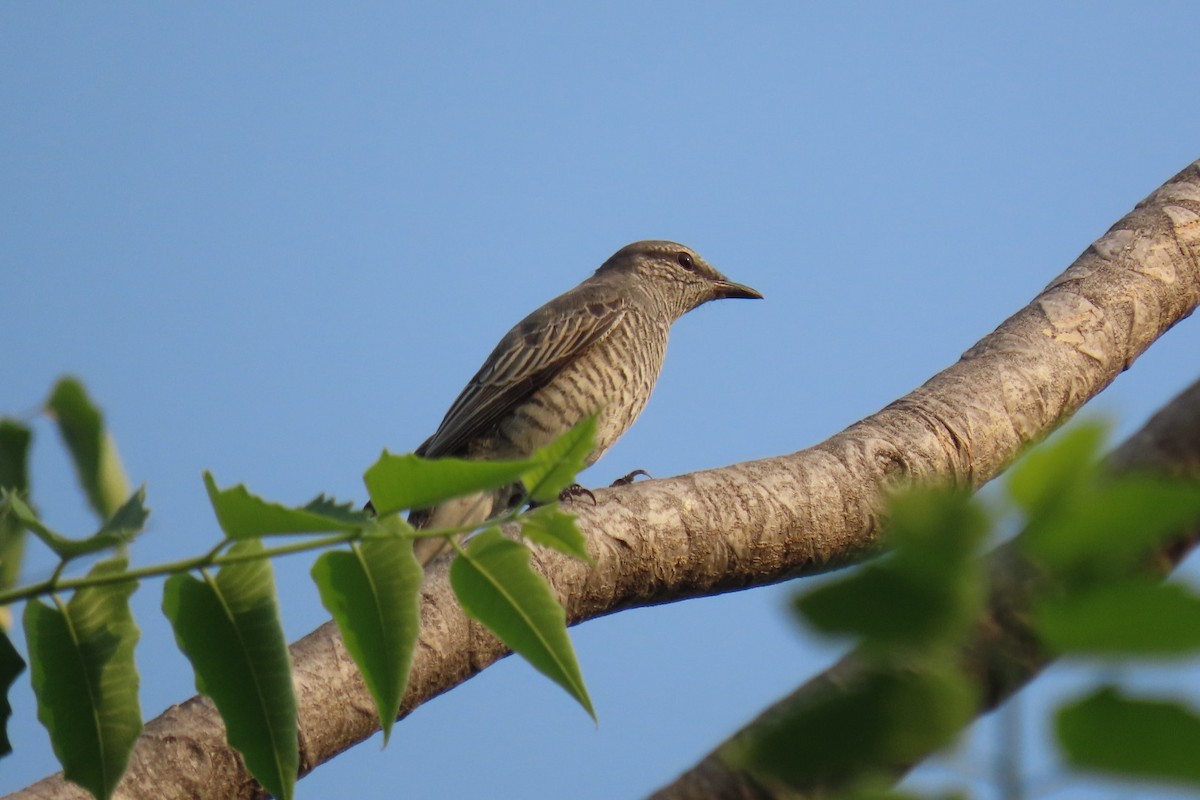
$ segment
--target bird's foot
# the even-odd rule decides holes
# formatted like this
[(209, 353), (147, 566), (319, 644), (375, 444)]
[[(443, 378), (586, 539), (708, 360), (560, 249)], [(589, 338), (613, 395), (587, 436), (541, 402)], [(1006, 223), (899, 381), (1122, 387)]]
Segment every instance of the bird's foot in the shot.
[(579, 484), (575, 483), (568, 486), (559, 493), (559, 501), (571, 501), (585, 495), (591, 499), (594, 506), (597, 502), (593, 492)]
[(612, 488), (624, 486), (628, 485), (634, 482), (635, 478), (640, 475), (650, 478), (653, 478), (648, 472), (642, 469), (637, 469), (615, 480), (611, 485)]

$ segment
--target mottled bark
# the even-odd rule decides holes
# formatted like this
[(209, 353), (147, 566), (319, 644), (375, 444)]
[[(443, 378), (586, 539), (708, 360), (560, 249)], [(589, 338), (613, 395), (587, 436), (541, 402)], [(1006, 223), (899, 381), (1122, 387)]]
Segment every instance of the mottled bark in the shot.
[[(910, 477), (976, 488), (999, 473), (1026, 445), (1045, 436), (1100, 391), (1170, 327), (1190, 314), (1200, 300), (1200, 161), (1167, 182), (1090, 247), (1030, 303), (922, 387), (817, 446), (800, 452), (597, 493), (598, 504), (573, 506), (597, 562), (594, 569), (551, 552), (538, 552), (534, 563), (547, 574), (572, 623), (626, 608), (770, 583), (863, 558), (877, 548), (878, 510), (885, 487)], [(256, 796), (256, 786), (225, 744), (222, 726), (206, 701), (192, 699), (148, 724), (117, 795), (124, 798), (247, 798)], [(374, 733), (378, 726), (369, 695), (331, 624), (326, 624), (292, 646), (300, 713), (303, 773)], [(444, 565), (435, 565), (423, 588), (423, 629), (401, 715), (467, 679), (508, 652), (494, 638), (462, 615), (451, 595)], [(82, 797), (56, 775), (15, 794), (17, 798)]]

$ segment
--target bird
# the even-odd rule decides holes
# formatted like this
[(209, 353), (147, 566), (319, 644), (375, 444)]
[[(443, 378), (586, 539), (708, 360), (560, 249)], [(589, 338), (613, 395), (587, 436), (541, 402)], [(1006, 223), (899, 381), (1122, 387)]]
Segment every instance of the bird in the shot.
[[(504, 336), (451, 405), (435, 432), (414, 452), (424, 458), (454, 457), (477, 460), (524, 459), (593, 414), (598, 414), (594, 448), (584, 462), (589, 467), (623, 435), (645, 407), (662, 368), (671, 325), (684, 314), (712, 300), (730, 298), (763, 299), (759, 291), (726, 278), (690, 247), (671, 241), (654, 240), (634, 242), (618, 250), (582, 283), (531, 312)], [(408, 522), (416, 529), (476, 525), (513, 507), (521, 497), (521, 486), (515, 485), (411, 511)], [(414, 539), (414, 552), (423, 567), (451, 546), (445, 537), (421, 537)]]

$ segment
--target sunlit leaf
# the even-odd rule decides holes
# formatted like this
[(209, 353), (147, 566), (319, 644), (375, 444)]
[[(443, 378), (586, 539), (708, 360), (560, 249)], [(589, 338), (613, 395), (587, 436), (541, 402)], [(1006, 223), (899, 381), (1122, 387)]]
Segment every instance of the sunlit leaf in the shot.
[(327, 552), (318, 559), (312, 569), (312, 576), (319, 589), (322, 602), (337, 624), (348, 651), (358, 666), (378, 710), (386, 744), (404, 692), (419, 631), (419, 593), (423, 572), (414, 555), (411, 541), (398, 537), (372, 537), (351, 548), (350, 552)]
[(373, 524), (369, 515), (360, 511), (356, 512), (321, 496), (301, 508), (292, 508), (264, 500), (252, 494), (241, 484), (222, 490), (218, 488), (211, 474), (205, 471), (203, 479), (221, 529), (232, 539), (249, 539), (267, 535), (343, 531), (366, 527)]
[(561, 491), (573, 483), (578, 472), (586, 466), (586, 458), (594, 451), (598, 416), (592, 415), (576, 425), (564, 435), (535, 453), (532, 465), (522, 474), (522, 480), (532, 500), (544, 503), (556, 500)]
[(1056, 723), (1059, 742), (1071, 763), (1078, 768), (1130, 776), (1180, 782), (1200, 788), (1200, 717), (1192, 710), (1174, 702), (1144, 700), (1125, 697), (1112, 687), (1104, 687), (1084, 698), (1059, 710)]
[(510, 648), (528, 660), (534, 667), (560, 685), (580, 703), (594, 719), (595, 714), (566, 630), (564, 610), (543, 578), (530, 568), (528, 549), (504, 537), (497, 528), (480, 533), (469, 542), (466, 551), (453, 561), (450, 573), (451, 584), (465, 612), (488, 628)]
[[(64, 769), (64, 776), (101, 798), (110, 798), (126, 766), (142, 724), (137, 692), (139, 680), (132, 654), (139, 635), (127, 603), (136, 586), (134, 580), (79, 589), (68, 603), (49, 606), (36, 599), (26, 603), (24, 623), (30, 658), (32, 682), (38, 705), (38, 718), (49, 731), (53, 748)], [(115, 575), (125, 572), (125, 559), (117, 558), (95, 565), (90, 576)]]
[(451, 458), (424, 459), (412, 454), (394, 455), (385, 451), (377, 462), (366, 471), (364, 479), (373, 507), (381, 517), (401, 510), (427, 508), (447, 500), (517, 483), (524, 472), (530, 468), (532, 461), (475, 461)]
[(587, 550), (585, 538), (576, 525), (574, 516), (561, 511), (555, 504), (536, 508), (520, 517), (522, 534), (539, 545), (545, 546), (590, 563), (594, 562)]
[(70, 377), (59, 379), (46, 403), (46, 411), (55, 420), (74, 463), (81, 484), (93, 508), (101, 519), (109, 519), (130, 494), (130, 487), (119, 458), (113, 438), (104, 426), (102, 412), (92, 402), (80, 382)]
[[(203, 580), (181, 573), (167, 579), (164, 589), (163, 611), (172, 624), (179, 646), (194, 667), (197, 689), (212, 698), (225, 724), (229, 744), (241, 753), (248, 769), (267, 791), (281, 800), (291, 800), (299, 767), (296, 709), (288, 651), (279, 618), (271, 566), (265, 558), (224, 565), (214, 577), (206, 574)], [(244, 556), (263, 552), (260, 541), (238, 542), (227, 555)]]

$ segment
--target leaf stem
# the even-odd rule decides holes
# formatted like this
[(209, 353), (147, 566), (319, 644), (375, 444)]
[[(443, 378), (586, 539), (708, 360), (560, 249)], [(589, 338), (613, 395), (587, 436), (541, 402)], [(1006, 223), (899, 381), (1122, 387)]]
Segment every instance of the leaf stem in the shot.
[[(0, 607), (59, 591), (68, 591), (97, 586), (110, 585), (146, 578), (159, 577), (188, 571), (323, 549), (346, 543), (354, 543), (377, 535), (374, 529), (360, 528), (353, 530), (265, 549), (257, 553), (221, 554), (234, 540), (226, 537), (204, 554), (185, 559), (128, 570), (124, 572), (85, 576), (64, 580), (61, 576), (71, 558), (61, 560), (49, 579), (21, 587), (0, 591)], [(489, 527), (506, 525), (518, 521), (523, 512), (522, 505), (518, 505), (503, 514), (481, 523), (434, 529), (404, 530), (403, 537), (412, 539), (446, 536), (458, 552), (464, 552), (457, 535), (476, 530), (485, 524)]]
[(362, 532), (354, 531), (264, 549), (257, 553), (246, 553), (219, 555), (219, 550), (227, 544), (228, 539), (218, 547), (200, 556), (133, 569), (119, 573), (84, 576), (79, 578), (58, 580), (60, 569), (50, 579), (22, 587), (0, 592), (0, 606), (58, 591), (66, 591), (89, 587), (114, 584), (151, 577), (156, 577), (210, 567), (256, 560), (326, 548), (357, 540)]

